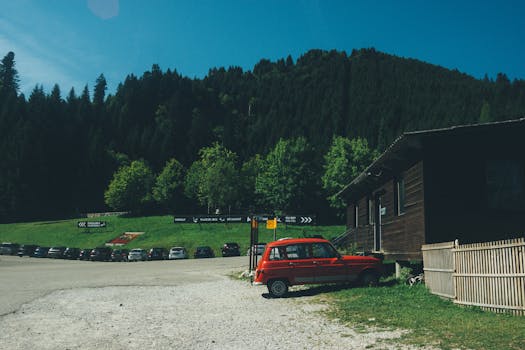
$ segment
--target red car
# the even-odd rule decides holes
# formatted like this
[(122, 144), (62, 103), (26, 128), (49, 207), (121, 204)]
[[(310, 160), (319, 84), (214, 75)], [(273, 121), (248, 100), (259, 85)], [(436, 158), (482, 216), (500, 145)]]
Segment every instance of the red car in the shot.
[(339, 283), (358, 281), (365, 285), (376, 285), (382, 270), (382, 260), (369, 256), (341, 256), (328, 240), (317, 238), (302, 238), (300, 239), (286, 239), (273, 242), (268, 244), (256, 269), (254, 285), (267, 285), (270, 294), (274, 297), (283, 297), (288, 291), (288, 287), (293, 285), (308, 284)]

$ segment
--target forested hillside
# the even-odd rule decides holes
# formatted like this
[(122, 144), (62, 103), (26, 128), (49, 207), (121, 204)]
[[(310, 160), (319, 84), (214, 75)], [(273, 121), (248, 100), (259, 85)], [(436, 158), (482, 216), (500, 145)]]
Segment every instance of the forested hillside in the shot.
[[(344, 52), (313, 50), (294, 60), (290, 57), (273, 62), (263, 59), (248, 72), (236, 67), (211, 69), (204, 79), (189, 79), (170, 69), (164, 71), (157, 65), (139, 77), (130, 74), (118, 87), (114, 95), (106, 95), (106, 81), (103, 74), (96, 78), (92, 97), (87, 86), (84, 90), (63, 92), (57, 84), (49, 94), (37, 85), (28, 97), (19, 92), (15, 56), (12, 52), (5, 54), (0, 67), (0, 222), (42, 218), (61, 218), (85, 212), (113, 209), (132, 209), (138, 212), (200, 212), (213, 208), (235, 212), (251, 210), (304, 211), (329, 216), (327, 199), (339, 185), (333, 184), (347, 181), (380, 151), (404, 131), (516, 118), (525, 115), (525, 80), (510, 81), (503, 73), (496, 78), (479, 80), (462, 73), (412, 59), (406, 59), (363, 48), (348, 55)], [(336, 155), (347, 159), (341, 167), (345, 177), (334, 180), (327, 175), (339, 162)], [(139, 198), (117, 197), (134, 186), (141, 189)], [(141, 186), (126, 182), (137, 174)], [(361, 148), (366, 154), (357, 157)]]

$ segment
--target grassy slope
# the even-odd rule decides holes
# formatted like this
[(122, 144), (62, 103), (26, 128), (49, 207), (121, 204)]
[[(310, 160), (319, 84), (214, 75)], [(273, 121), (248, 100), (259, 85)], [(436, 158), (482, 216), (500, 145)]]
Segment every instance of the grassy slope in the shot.
[[(147, 249), (153, 247), (164, 247), (168, 248), (179, 245), (187, 248), (191, 253), (198, 245), (210, 245), (218, 256), (224, 242), (236, 242), (240, 244), (242, 254), (248, 250), (250, 239), (250, 227), (249, 223), (237, 224), (174, 224), (172, 216), (154, 216), (150, 217), (127, 218), (121, 217), (108, 217), (97, 219), (90, 219), (90, 221), (107, 221), (108, 227), (104, 229), (91, 229), (87, 234), (85, 229), (77, 229), (77, 222), (87, 220), (83, 219), (66, 220), (62, 221), (7, 224), (0, 225), (0, 242), (15, 242), (21, 244), (36, 244), (46, 246), (56, 246), (60, 245), (74, 247), (87, 248), (99, 246), (125, 232), (144, 232), (146, 233), (128, 244), (125, 248), (132, 248), (139, 247)], [(298, 226), (288, 226), (286, 229), (284, 225), (277, 228), (277, 238), (286, 237), (301, 237), (306, 235), (321, 234), (327, 239), (341, 234), (344, 230), (344, 226), (324, 226), (320, 227)], [(273, 231), (265, 229), (264, 225), (260, 225), (259, 232), (259, 241), (266, 242), (273, 240)]]

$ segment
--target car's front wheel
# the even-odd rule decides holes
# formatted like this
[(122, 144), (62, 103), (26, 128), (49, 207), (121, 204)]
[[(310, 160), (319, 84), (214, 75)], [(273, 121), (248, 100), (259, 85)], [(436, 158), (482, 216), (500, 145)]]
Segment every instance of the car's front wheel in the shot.
[(286, 281), (282, 280), (274, 280), (268, 283), (268, 288), (269, 292), (272, 297), (278, 298), (282, 297), (287, 294), (288, 290), (288, 285)]

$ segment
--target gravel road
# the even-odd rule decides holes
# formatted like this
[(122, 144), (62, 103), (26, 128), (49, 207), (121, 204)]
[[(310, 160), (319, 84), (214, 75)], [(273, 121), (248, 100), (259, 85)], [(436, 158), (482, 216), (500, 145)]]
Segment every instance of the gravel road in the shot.
[(0, 349), (7, 349), (269, 349), (277, 348), (292, 349), (412, 349), (394, 340), (403, 334), (398, 331), (356, 331), (335, 321), (323, 317), (321, 313), (325, 306), (312, 296), (278, 299), (267, 298), (266, 288), (252, 286), (248, 283), (233, 279), (229, 275), (240, 272), (247, 264), (246, 258), (218, 258), (214, 259), (134, 263), (102, 263), (9, 257), (0, 257)]

